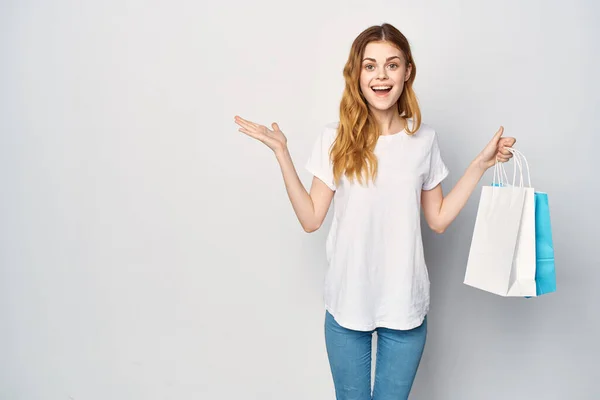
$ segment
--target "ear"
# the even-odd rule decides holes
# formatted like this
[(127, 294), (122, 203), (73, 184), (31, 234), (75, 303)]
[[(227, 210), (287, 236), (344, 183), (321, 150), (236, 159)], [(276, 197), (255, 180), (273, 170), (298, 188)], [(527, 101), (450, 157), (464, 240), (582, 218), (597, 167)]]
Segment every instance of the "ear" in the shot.
[(410, 78), (412, 71), (412, 65), (413, 64), (409, 63), (406, 71), (405, 78), (405, 82), (407, 82)]

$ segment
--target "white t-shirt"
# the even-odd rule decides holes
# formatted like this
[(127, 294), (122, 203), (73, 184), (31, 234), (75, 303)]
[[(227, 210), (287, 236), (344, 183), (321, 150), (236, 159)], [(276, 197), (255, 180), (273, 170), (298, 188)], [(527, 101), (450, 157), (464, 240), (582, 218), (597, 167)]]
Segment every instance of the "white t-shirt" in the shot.
[(379, 327), (406, 330), (420, 326), (429, 310), (429, 296), (430, 282), (424, 258), (420, 222), (421, 190), (431, 190), (448, 176), (448, 170), (441, 157), (436, 132), (428, 125), (422, 124), (417, 132), (411, 136), (404, 131), (392, 135), (380, 136), (374, 151), (378, 159), (378, 176), (375, 184), (370, 180), (367, 186), (361, 186), (356, 180), (352, 184), (344, 175), (338, 187), (334, 184), (332, 164), (329, 158), (329, 151), (337, 133), (338, 122), (327, 125), (316, 141), (306, 166), (308, 170), (334, 191), (334, 214), (326, 244), (327, 261), (329, 265), (325, 280), (324, 297), (325, 307), (340, 325), (353, 330), (369, 331)]

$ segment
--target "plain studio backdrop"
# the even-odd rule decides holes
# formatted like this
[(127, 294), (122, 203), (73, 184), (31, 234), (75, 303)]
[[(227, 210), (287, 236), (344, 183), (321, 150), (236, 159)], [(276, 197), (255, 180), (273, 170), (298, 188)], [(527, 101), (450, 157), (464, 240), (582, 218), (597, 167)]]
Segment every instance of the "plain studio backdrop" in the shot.
[(189, 1), (3, 1), (0, 11), (0, 177), (1, 181), (0, 302), (0, 400), (334, 399), (334, 393), (324, 341), (322, 291), (326, 265), (324, 244), (332, 213), (317, 233), (305, 234), (292, 211), (275, 157), (267, 147), (237, 131), (234, 114), (269, 126), (275, 120), (288, 137), (290, 151), (302, 181), (308, 186), (313, 178), (303, 168), (313, 143), (326, 124), (337, 120), (343, 85), (342, 70), (354, 38), (366, 27), (388, 21), (401, 30), (411, 42), (417, 69), (415, 86), (425, 121), (437, 130), (443, 157), (452, 172), (443, 185), (446, 194), (501, 124), (528, 158), (534, 188), (549, 193), (556, 256), (558, 292), (536, 299), (502, 298), (462, 284), (482, 184), (491, 183), (491, 170), (485, 175), (464, 210), (444, 235), (435, 235), (423, 224), (432, 295), (428, 339), (411, 400), (598, 399), (600, 322), (598, 316), (600, 272), (598, 192), (598, 167), (600, 7), (594, 1), (420, 1), (197, 2)]

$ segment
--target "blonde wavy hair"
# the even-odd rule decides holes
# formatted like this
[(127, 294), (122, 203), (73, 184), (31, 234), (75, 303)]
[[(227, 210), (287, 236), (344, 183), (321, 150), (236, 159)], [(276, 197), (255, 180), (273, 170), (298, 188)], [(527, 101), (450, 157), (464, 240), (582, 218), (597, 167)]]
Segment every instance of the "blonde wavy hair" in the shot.
[(343, 174), (352, 182), (355, 177), (362, 185), (365, 172), (367, 177), (375, 181), (378, 167), (377, 159), (374, 153), (374, 149), (380, 134), (380, 128), (374, 116), (370, 111), (366, 100), (360, 88), (359, 82), (365, 48), (369, 42), (386, 42), (398, 48), (404, 55), (406, 66), (412, 64), (412, 72), (397, 103), (398, 111), (403, 118), (413, 118), (412, 128), (408, 125), (406, 129), (410, 136), (417, 131), (421, 124), (421, 114), (417, 99), (413, 89), (413, 84), (416, 74), (416, 68), (408, 41), (404, 35), (392, 25), (386, 23), (369, 27), (357, 36), (352, 45), (349, 56), (343, 71), (345, 86), (339, 110), (341, 116), (336, 138), (330, 151), (330, 156), (333, 164), (334, 180), (338, 185)]

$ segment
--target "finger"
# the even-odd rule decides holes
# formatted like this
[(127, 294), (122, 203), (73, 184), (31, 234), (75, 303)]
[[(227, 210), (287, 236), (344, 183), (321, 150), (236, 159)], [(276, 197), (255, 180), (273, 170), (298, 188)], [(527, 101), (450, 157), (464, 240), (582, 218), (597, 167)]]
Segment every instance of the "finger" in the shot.
[(256, 133), (252, 131), (250, 131), (244, 128), (239, 128), (238, 131), (244, 133), (249, 136), (254, 137), (256, 137)]
[(501, 138), (499, 145), (502, 147), (511, 147), (515, 144), (516, 140), (515, 138)]
[(273, 122), (272, 125), (273, 130), (277, 131), (281, 130), (280, 129), (277, 123), (275, 122)]
[(258, 128), (259, 124), (254, 123), (238, 116), (235, 117), (236, 123), (240, 124), (243, 124), (250, 127)]
[(504, 131), (504, 130), (503, 126), (500, 126), (500, 127), (496, 133), (495, 134), (492, 140), (493, 142), (498, 143)]
[(235, 121), (238, 125), (245, 128), (249, 130), (256, 130), (255, 124), (252, 123), (241, 118), (237, 118)]
[(236, 121), (244, 122), (250, 124), (254, 124), (254, 123), (248, 120), (236, 115), (235, 118)]
[(234, 119), (234, 122), (240, 126), (247, 126), (247, 125), (246, 121), (241, 118), (236, 116)]

